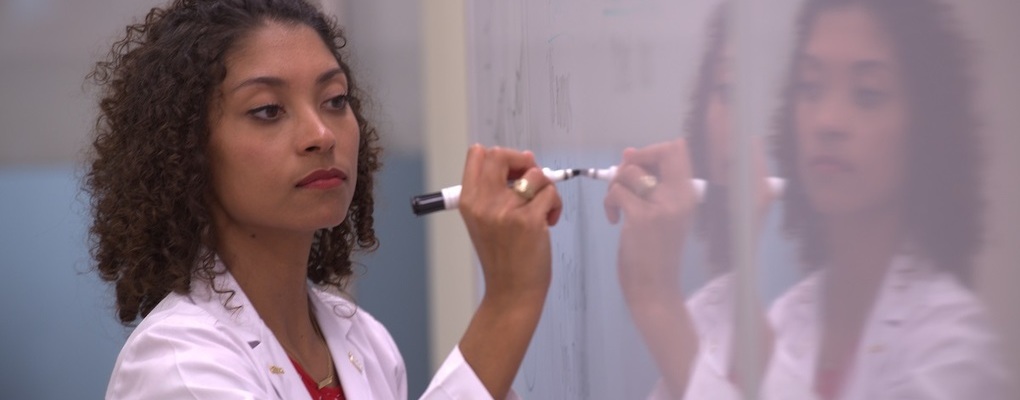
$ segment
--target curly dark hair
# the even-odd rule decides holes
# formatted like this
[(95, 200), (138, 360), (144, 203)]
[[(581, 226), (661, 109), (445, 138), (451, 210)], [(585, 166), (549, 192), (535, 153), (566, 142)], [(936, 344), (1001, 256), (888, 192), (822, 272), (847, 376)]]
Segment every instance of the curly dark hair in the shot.
[[(859, 5), (867, 8), (891, 40), (892, 48), (904, 71), (903, 79), (911, 122), (907, 136), (904, 190), (906, 207), (904, 218), (908, 236), (917, 249), (938, 268), (952, 273), (965, 283), (970, 282), (971, 260), (982, 244), (981, 213), (984, 204), (980, 194), (982, 159), (978, 119), (972, 105), (973, 85), (969, 75), (969, 43), (957, 29), (951, 8), (936, 0), (806, 0), (797, 23), (799, 30), (793, 57), (802, 49), (819, 15), (836, 7)], [(783, 103), (775, 118), (777, 136), (773, 148), (780, 172), (787, 180), (783, 223), (785, 231), (800, 242), (801, 259), (811, 268), (819, 267), (826, 259), (826, 251), (819, 235), (819, 217), (812, 209), (797, 171), (797, 145), (794, 120), (796, 87), (796, 70), (791, 67), (783, 92)]]
[(302, 0), (176, 0), (164, 8), (153, 8), (141, 23), (129, 25), (123, 38), (115, 43), (106, 59), (98, 63), (87, 78), (101, 89), (90, 164), (84, 179), (85, 190), (91, 195), (90, 251), (102, 279), (115, 284), (117, 316), (125, 325), (145, 316), (170, 292), (188, 293), (193, 278), (213, 281), (216, 249), (208, 202), (211, 178), (208, 151), (210, 110), (217, 98), (218, 89), (226, 75), (225, 55), (246, 35), (269, 21), (312, 27), (333, 54), (348, 79), (348, 100), (361, 132), (354, 199), (342, 224), (316, 232), (308, 261), (308, 279), (343, 290), (352, 275), (352, 252), (374, 250), (378, 245), (373, 226), (373, 175), (381, 166), (377, 132), (363, 114), (362, 96), (340, 51), (347, 43), (336, 22)]
[(706, 30), (705, 45), (694, 89), (690, 98), (691, 107), (686, 117), (684, 127), (691, 150), (692, 166), (694, 177), (706, 180), (712, 186), (706, 193), (706, 197), (699, 207), (697, 213), (696, 232), (705, 241), (707, 248), (707, 256), (713, 275), (731, 270), (732, 258), (730, 245), (731, 221), (729, 211), (728, 189), (722, 185), (714, 185), (709, 177), (710, 171), (707, 124), (708, 105), (715, 87), (715, 77), (722, 57), (727, 36), (727, 23), (728, 1), (717, 5), (711, 14)]

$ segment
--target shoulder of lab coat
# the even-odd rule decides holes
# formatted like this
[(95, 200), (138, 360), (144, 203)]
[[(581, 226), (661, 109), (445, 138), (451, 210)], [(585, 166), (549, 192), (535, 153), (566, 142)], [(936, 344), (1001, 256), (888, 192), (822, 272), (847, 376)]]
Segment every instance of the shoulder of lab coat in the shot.
[[(997, 336), (980, 301), (947, 272), (938, 270), (917, 256), (901, 255), (894, 258), (883, 280), (874, 306), (864, 326), (853, 369), (849, 375), (843, 399), (947, 399), (970, 398), (997, 399), (1010, 397), (1008, 372), (998, 350)], [(818, 331), (820, 322), (818, 316), (821, 271), (816, 271), (788, 291), (773, 304), (768, 317), (778, 339), (763, 384), (763, 398), (804, 399), (816, 398), (811, 389), (819, 343)]]
[(249, 343), (260, 343), (266, 339), (259, 330), (238, 329), (235, 324), (225, 323), (186, 295), (172, 293), (163, 300), (134, 330), (120, 352), (111, 377), (106, 395), (107, 399), (169, 398), (182, 399), (202, 399), (211, 398), (234, 399), (266, 399), (279, 397), (268, 379), (269, 371), (261, 371), (261, 350)]
[(888, 372), (882, 376), (886, 382), (878, 386), (887, 388), (883, 398), (896, 399), (953, 399), (970, 398), (993, 399), (1013, 399), (1017, 392), (1004, 359), (1000, 339), (985, 308), (979, 299), (948, 272), (935, 269), (923, 262), (893, 270), (896, 276), (890, 276), (889, 285), (884, 292), (885, 299), (880, 300), (889, 311), (875, 317), (882, 319), (875, 322), (891, 328), (879, 330), (875, 337), (892, 345), (886, 361)]

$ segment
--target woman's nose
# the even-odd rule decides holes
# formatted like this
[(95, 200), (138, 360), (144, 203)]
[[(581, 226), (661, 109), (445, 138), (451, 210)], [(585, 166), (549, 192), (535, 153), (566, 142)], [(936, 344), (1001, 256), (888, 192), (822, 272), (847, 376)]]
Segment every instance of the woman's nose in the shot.
[(850, 125), (854, 117), (852, 111), (849, 101), (846, 96), (842, 96), (837, 93), (830, 93), (820, 99), (815, 111), (815, 132), (819, 135), (822, 140), (831, 141), (843, 139), (848, 135)]
[(312, 111), (304, 112), (300, 129), (301, 131), (301, 142), (299, 146), (302, 152), (307, 153), (327, 152), (332, 151), (336, 143), (336, 139), (335, 135), (319, 113)]

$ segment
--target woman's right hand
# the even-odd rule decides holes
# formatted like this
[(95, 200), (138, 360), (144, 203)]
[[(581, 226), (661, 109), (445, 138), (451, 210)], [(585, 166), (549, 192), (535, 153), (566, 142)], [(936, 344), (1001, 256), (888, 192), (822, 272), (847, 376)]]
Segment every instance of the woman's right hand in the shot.
[[(517, 303), (524, 297), (544, 298), (551, 280), (551, 251), (549, 227), (555, 225), (561, 213), (562, 205), (556, 188), (537, 165), (532, 154), (499, 147), (486, 148), (475, 144), (469, 150), (463, 178), (463, 186), (459, 209), (481, 263), (486, 286), (486, 297), (500, 298), (505, 297)], [(506, 182), (525, 178), (534, 197), (530, 199), (508, 187)]]
[[(539, 320), (551, 279), (551, 248), (549, 227), (557, 223), (563, 205), (555, 187), (537, 165), (531, 153), (496, 147), (488, 148), (474, 144), (469, 150), (464, 172), (459, 209), (481, 264), (485, 283), (485, 294), (459, 346), (463, 357), (494, 398), (504, 398), (508, 392)], [(526, 178), (527, 190), (521, 193), (507, 186), (507, 181)]]

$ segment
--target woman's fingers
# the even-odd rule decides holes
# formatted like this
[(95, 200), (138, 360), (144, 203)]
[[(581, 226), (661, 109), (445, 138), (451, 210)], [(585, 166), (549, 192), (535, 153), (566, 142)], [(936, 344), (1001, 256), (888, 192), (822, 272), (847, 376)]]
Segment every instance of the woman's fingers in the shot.
[(647, 201), (636, 194), (624, 184), (615, 181), (610, 184), (604, 203), (605, 212), (610, 223), (614, 224), (618, 223), (622, 215), (628, 218), (632, 217), (644, 207), (648, 206)]
[(544, 218), (544, 221), (547, 226), (554, 226), (558, 221), (562, 213), (562, 202), (555, 185), (548, 185), (539, 192), (536, 196), (527, 206), (532, 214), (536, 214), (540, 217)]
[[(521, 206), (526, 207), (531, 214), (536, 214), (535, 219), (540, 218), (545, 221), (547, 225), (554, 225), (560, 216), (562, 208), (562, 202), (554, 184), (538, 167), (528, 169), (518, 180), (513, 183), (511, 188), (520, 197), (523, 202)], [(530, 193), (521, 193), (524, 189), (520, 188), (519, 182), (524, 179), (527, 183), (527, 191)]]
[(686, 142), (683, 138), (655, 144), (639, 149), (630, 148), (624, 151), (622, 164), (633, 164), (638, 165), (665, 181), (677, 181), (691, 178), (691, 171)]
[(633, 164), (625, 164), (619, 167), (613, 183), (621, 184), (628, 189), (637, 197), (643, 199), (647, 199), (655, 192), (659, 185), (659, 177), (639, 165)]
[(508, 179), (516, 179), (521, 176), (528, 169), (537, 167), (534, 157), (531, 153), (523, 152), (505, 148), (494, 147), (485, 150), (484, 161), (479, 179), (483, 180), (481, 183), (491, 188), (505, 186)]

